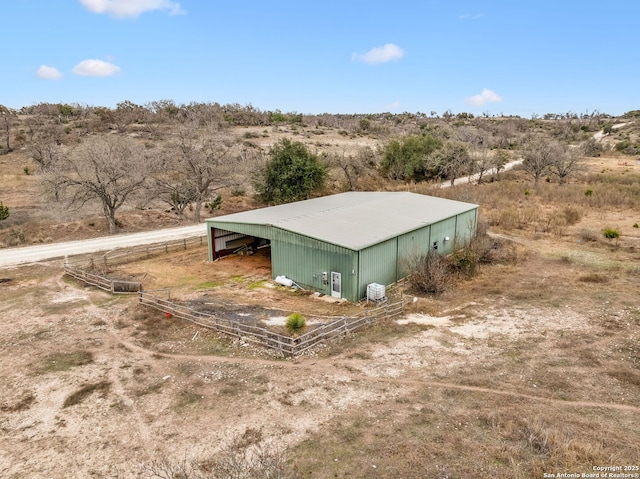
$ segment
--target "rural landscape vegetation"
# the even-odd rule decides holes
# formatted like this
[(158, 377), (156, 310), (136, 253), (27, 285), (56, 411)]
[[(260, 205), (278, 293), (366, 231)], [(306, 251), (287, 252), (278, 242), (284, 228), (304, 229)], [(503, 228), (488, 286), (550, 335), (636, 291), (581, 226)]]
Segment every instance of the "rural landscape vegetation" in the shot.
[[(478, 237), (448, 257), (411, 258), (414, 275), (391, 289), (405, 304), (404, 318), (380, 322), (325, 344), (298, 358), (280, 357), (254, 345), (141, 306), (136, 297), (110, 295), (63, 275), (62, 260), (0, 269), (0, 439), (0, 477), (222, 478), (467, 477), (524, 478), (563, 473), (594, 473), (596, 466), (638, 466), (640, 449), (640, 109), (615, 117), (602, 112), (550, 113), (523, 117), (451, 112), (311, 115), (260, 110), (250, 105), (206, 103), (180, 104), (164, 100), (140, 105), (125, 100), (113, 108), (43, 103), (15, 110), (0, 105), (0, 255), (11, 254), (12, 248), (198, 223), (208, 217), (347, 191), (409, 191), (480, 204)], [(266, 308), (291, 321), (274, 326), (293, 336), (315, 318), (347, 316), (368, 306), (327, 301), (272, 284), (268, 261), (255, 254), (208, 263), (206, 245), (120, 264), (112, 274), (139, 281), (148, 289), (169, 289), (173, 300), (212, 305), (215, 311), (258, 318)]]

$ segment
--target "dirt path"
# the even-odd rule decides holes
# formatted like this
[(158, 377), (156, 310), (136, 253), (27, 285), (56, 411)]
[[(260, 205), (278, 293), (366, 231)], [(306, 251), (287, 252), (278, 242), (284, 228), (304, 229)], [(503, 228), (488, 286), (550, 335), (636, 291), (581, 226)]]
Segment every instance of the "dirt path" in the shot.
[(75, 255), (106, 251), (118, 248), (124, 248), (139, 245), (158, 243), (198, 236), (206, 235), (206, 227), (204, 223), (190, 226), (175, 228), (169, 228), (146, 232), (102, 237), (90, 239), (16, 248), (0, 249), (0, 267), (12, 266), (32, 263)]
[[(272, 360), (241, 358), (201, 355), (186, 355), (162, 353), (136, 345), (124, 339), (119, 339), (120, 343), (132, 352), (144, 353), (149, 356), (180, 360), (185, 360), (209, 363), (256, 365), (267, 367), (272, 367), (276, 364), (279, 369), (299, 372), (304, 371), (305, 376), (331, 376), (336, 374), (345, 375), (345, 368), (349, 373), (347, 381), (372, 380), (371, 375), (358, 369), (364, 365), (364, 361), (343, 358), (326, 360), (320, 359), (301, 359), (293, 361), (283, 361), (276, 363)], [(571, 401), (527, 394), (502, 389), (481, 387), (449, 382), (392, 377), (375, 377), (376, 382), (408, 386), (430, 387), (448, 389), (518, 398), (565, 407), (584, 408), (599, 408), (640, 413), (640, 407), (624, 404), (589, 401)]]

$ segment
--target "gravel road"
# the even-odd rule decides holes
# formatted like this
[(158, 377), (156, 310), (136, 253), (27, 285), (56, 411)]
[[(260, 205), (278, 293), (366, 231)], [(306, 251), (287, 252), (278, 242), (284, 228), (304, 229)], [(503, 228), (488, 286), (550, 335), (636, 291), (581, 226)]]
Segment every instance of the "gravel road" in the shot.
[(158, 243), (202, 235), (206, 235), (206, 225), (202, 223), (196, 225), (137, 233), (108, 236), (90, 239), (24, 247), (0, 249), (0, 268), (54, 259), (74, 255), (107, 251), (118, 248), (123, 248), (138, 245)]

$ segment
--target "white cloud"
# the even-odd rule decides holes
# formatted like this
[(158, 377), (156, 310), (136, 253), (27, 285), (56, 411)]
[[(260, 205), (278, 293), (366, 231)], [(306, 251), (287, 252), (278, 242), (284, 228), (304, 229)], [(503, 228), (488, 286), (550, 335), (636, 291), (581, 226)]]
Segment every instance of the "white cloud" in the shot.
[(36, 73), (37, 77), (43, 79), (52, 80), (56, 80), (62, 78), (63, 74), (59, 70), (54, 67), (52, 67), (45, 65), (41, 65), (38, 69)]
[(475, 95), (466, 99), (465, 103), (469, 105), (478, 107), (483, 105), (487, 103), (499, 102), (503, 99), (499, 95), (494, 92), (490, 90), (485, 88), (481, 94)]
[(111, 63), (100, 60), (91, 59), (89, 60), (85, 60), (81, 62), (73, 68), (73, 73), (80, 76), (97, 76), (101, 77), (110, 76), (120, 71), (120, 67)]
[(370, 64), (384, 63), (402, 58), (405, 53), (403, 49), (394, 44), (386, 44), (381, 47), (376, 47), (364, 54), (359, 54), (355, 53), (352, 55), (352, 59)]
[(127, 17), (132, 18), (136, 18), (141, 14), (146, 12), (160, 10), (168, 10), (170, 15), (179, 15), (185, 13), (180, 4), (171, 0), (80, 0), (80, 3), (93, 13), (101, 14), (105, 13), (115, 17), (123, 18)]

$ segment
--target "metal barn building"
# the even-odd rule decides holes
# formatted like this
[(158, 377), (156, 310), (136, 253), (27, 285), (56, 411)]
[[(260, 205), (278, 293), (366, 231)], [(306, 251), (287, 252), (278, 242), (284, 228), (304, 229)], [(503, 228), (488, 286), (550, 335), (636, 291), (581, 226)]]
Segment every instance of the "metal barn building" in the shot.
[(211, 261), (243, 247), (271, 246), (272, 277), (284, 276), (305, 288), (329, 295), (355, 301), (367, 297), (367, 284), (389, 285), (406, 276), (403, 259), (415, 253), (423, 253), (433, 249), (443, 254), (450, 253), (455, 245), (467, 242), (475, 232), (477, 223), (478, 205), (407, 192), (349, 192), (207, 219), (209, 255)]

